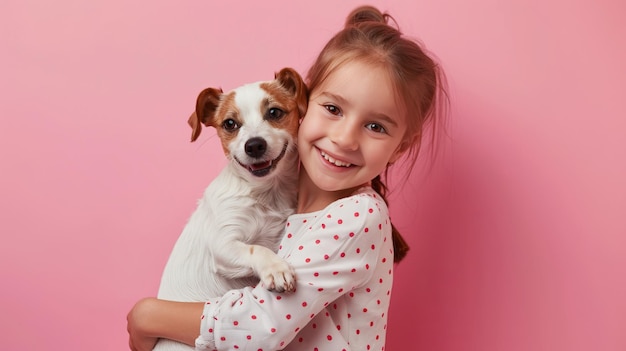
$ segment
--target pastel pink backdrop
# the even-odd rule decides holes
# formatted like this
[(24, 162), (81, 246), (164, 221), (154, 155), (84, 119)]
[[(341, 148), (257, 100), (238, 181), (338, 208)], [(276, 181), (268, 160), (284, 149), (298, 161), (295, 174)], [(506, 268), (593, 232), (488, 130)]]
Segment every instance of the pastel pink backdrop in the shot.
[[(429, 174), (417, 169), (403, 190), (395, 192), (391, 202), (392, 216), (412, 247), (408, 258), (398, 267), (389, 324), (387, 350), (626, 350), (626, 185), (626, 66), (624, 3), (616, 0), (533, 1), (445, 0), (441, 1), (371, 1), (392, 13), (407, 34), (424, 42), (439, 57), (448, 75), (452, 105), (444, 154)], [(186, 121), (198, 92), (208, 85), (218, 85), (228, 89), (245, 82), (266, 79), (283, 66), (292, 66), (304, 73), (325, 41), (341, 26), (347, 13), (362, 1), (145, 1), (77, 1), (7, 0), (0, 5), (0, 209), (1, 349), (127, 350), (125, 315), (136, 299), (156, 293), (161, 270), (171, 248), (202, 191), (224, 164), (214, 133), (206, 133), (192, 145)]]

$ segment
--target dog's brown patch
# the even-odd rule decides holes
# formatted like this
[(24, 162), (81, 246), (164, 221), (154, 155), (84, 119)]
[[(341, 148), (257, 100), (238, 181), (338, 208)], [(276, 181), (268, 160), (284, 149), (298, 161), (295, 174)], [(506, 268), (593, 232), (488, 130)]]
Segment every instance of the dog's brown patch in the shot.
[(284, 87), (276, 81), (266, 82), (261, 84), (261, 88), (265, 90), (268, 94), (267, 98), (263, 100), (261, 107), (262, 111), (267, 111), (271, 108), (278, 108), (284, 111), (286, 116), (277, 120), (271, 119), (266, 120), (275, 128), (279, 128), (287, 131), (296, 138), (299, 125), (298, 120), (299, 122), (300, 115), (297, 102), (296, 102), (294, 94), (291, 93)]
[(235, 101), (235, 91), (222, 95), (222, 99), (220, 104), (210, 125), (214, 127), (221, 142), (223, 150), (226, 156), (230, 154), (228, 146), (231, 141), (237, 137), (239, 128), (232, 130), (227, 129), (224, 125), (225, 120), (231, 119), (240, 126), (242, 122), (239, 109), (237, 107)]

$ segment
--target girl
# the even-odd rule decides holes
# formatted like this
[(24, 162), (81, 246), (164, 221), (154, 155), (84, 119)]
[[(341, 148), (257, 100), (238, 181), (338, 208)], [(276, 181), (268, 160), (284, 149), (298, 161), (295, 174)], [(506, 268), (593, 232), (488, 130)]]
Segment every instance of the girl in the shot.
[(181, 303), (148, 298), (138, 302), (127, 316), (132, 350), (150, 350), (158, 337), (173, 339), (202, 349), (305, 350), (384, 350), (394, 264), (403, 258), (409, 248), (391, 224), (384, 196), (386, 190), (380, 175), (404, 154), (414, 163), (420, 146), (424, 124), (438, 117), (438, 98), (443, 91), (440, 68), (416, 43), (403, 37), (397, 29), (386, 23), (391, 17), (372, 7), (360, 7), (348, 16), (345, 27), (328, 42), (306, 76), (310, 94), (308, 111), (300, 124), (298, 145), (301, 162), (297, 213), (289, 217), (286, 229), (278, 254), (287, 259), (297, 271), (297, 292), (290, 294), (271, 292), (261, 285), (233, 291), (204, 303)]

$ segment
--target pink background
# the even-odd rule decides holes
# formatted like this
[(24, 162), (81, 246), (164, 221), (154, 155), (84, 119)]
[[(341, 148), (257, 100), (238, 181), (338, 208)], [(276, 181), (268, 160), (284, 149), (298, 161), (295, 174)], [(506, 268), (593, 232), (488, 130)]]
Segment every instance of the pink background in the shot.
[[(253, 1), (82, 1), (4, 0), (0, 6), (0, 209), (1, 349), (127, 350), (125, 315), (136, 299), (156, 293), (160, 274), (169, 252), (205, 186), (225, 163), (212, 132), (191, 145), (186, 120), (199, 90), (215, 85), (228, 89), (245, 82), (271, 78), (282, 66), (292, 66), (304, 73), (325, 41), (341, 26), (348, 11), (363, 1), (318, 0), (305, 3), (283, 0)], [(394, 15), (406, 33), (425, 42), (444, 64), (449, 79), (452, 107), (445, 152), (429, 175), (417, 169), (408, 184), (391, 201), (392, 216), (413, 248), (398, 269), (390, 315), (387, 350), (626, 350), (626, 51), (623, 1), (438, 0), (434, 1), (373, 1)]]

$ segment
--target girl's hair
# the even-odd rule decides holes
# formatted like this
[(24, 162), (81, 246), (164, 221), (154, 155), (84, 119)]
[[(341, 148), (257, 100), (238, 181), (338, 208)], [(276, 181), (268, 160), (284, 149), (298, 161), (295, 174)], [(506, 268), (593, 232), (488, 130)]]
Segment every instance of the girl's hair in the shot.
[[(337, 33), (325, 46), (309, 70), (306, 78), (309, 89), (312, 92), (324, 82), (330, 74), (346, 63), (356, 60), (381, 67), (386, 70), (393, 83), (397, 97), (406, 117), (407, 128), (398, 149), (408, 155), (411, 168), (416, 161), (420, 148), (425, 124), (432, 123), (434, 136), (435, 126), (432, 122), (446, 108), (441, 98), (445, 96), (445, 80), (439, 65), (414, 41), (403, 36), (394, 19), (390, 15), (370, 6), (363, 6), (355, 9), (347, 17), (344, 29)], [(398, 262), (404, 258), (409, 248), (407, 244), (393, 224), (392, 226), (394, 253), (394, 262)], [(386, 200), (387, 188), (380, 175), (372, 179), (372, 188)], [(395, 27), (388, 24), (389, 19), (395, 23)], [(387, 180), (387, 169), (383, 176)]]

